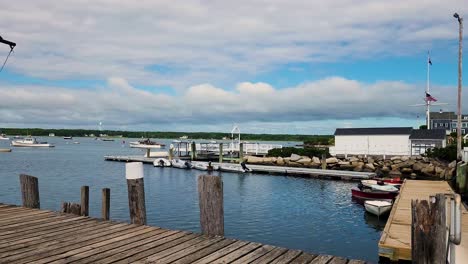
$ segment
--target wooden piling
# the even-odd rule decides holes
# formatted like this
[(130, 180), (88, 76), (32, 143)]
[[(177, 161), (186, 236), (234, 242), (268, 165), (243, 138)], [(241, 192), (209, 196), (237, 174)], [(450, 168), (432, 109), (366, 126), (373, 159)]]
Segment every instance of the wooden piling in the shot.
[(23, 207), (40, 209), (40, 202), (39, 193), (38, 178), (31, 176), (23, 174), (21, 174), (20, 177), (20, 181), (22, 196), (22, 205)]
[(89, 186), (82, 186), (81, 189), (81, 203), (80, 201), (81, 209), (81, 215), (84, 216), (89, 216)]
[(150, 156), (151, 154), (150, 148), (149, 147), (147, 150), (146, 148), (146, 157), (148, 158), (152, 157)]
[(192, 161), (196, 159), (196, 146), (195, 142), (191, 142), (190, 147), (190, 157)]
[(223, 143), (219, 143), (219, 163), (223, 163)]
[(63, 213), (72, 214), (80, 216), (81, 214), (81, 205), (77, 203), (63, 202), (62, 205), (61, 212)]
[(108, 188), (103, 188), (102, 191), (102, 212), (101, 210), (103, 220), (109, 220), (110, 218), (110, 189)]
[(243, 150), (243, 143), (239, 143), (239, 163), (243, 162), (244, 153)]
[(143, 163), (139, 162), (132, 162), (126, 164), (126, 175), (128, 191), (128, 195), (130, 218), (130, 223), (140, 225), (145, 225), (147, 221), (146, 217), (145, 198), (144, 188), (143, 169)]
[(412, 214), (412, 227), (411, 231), (412, 253), (412, 263), (424, 264), (435, 263), (446, 263), (447, 255), (446, 221), (445, 194), (438, 194), (429, 201), (425, 200), (420, 201), (416, 200), (412, 200), (411, 204)]
[(322, 169), (325, 170), (327, 169), (326, 156), (326, 154), (322, 154), (322, 159), (321, 161), (322, 165)]
[(224, 220), (223, 197), (223, 184), (221, 178), (218, 176), (204, 175), (200, 175), (198, 178), (199, 206), (200, 208), (200, 220), (201, 230), (203, 234), (211, 236), (224, 236)]

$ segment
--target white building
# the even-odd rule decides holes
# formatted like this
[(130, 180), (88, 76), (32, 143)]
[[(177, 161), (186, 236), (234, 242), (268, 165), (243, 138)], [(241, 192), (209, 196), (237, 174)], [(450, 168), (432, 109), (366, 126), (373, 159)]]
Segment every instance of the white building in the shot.
[(427, 149), (435, 147), (445, 147), (446, 143), (445, 134), (444, 130), (415, 130), (410, 127), (387, 127), (383, 128), (342, 128), (336, 129), (335, 136), (335, 146), (330, 148), (330, 155), (387, 155), (389, 156), (402, 155), (406, 156), (424, 154)]

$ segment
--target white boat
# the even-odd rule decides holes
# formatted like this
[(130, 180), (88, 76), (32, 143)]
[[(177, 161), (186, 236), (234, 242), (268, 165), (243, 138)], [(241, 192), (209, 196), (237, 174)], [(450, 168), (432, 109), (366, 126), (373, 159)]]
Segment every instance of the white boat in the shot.
[(50, 144), (49, 144), (46, 142), (39, 142), (34, 138), (24, 138), (26, 139), (18, 140), (14, 140), (11, 142), (11, 146), (20, 147), (54, 147), (54, 145)]
[(176, 159), (171, 161), (172, 165), (172, 167), (184, 169), (191, 169), (192, 167), (190, 161), (180, 160), (181, 159)]
[(243, 173), (251, 171), (249, 170), (245, 170), (239, 165), (223, 164), (219, 166), (221, 167), (218, 169), (222, 171), (228, 172)]
[(185, 135), (180, 137), (178, 138), (184, 140), (188, 139), (188, 136)]
[(151, 139), (148, 139), (144, 140), (131, 142), (129, 143), (130, 147), (135, 148), (154, 149), (160, 149), (165, 147), (165, 144), (155, 142), (150, 140)]
[(70, 140), (74, 138), (71, 136), (64, 136), (63, 139), (68, 140)]
[(168, 159), (164, 158), (157, 158), (153, 163), (154, 167), (170, 167), (171, 165), (171, 163)]
[(204, 171), (213, 170), (219, 170), (219, 166), (211, 164), (211, 167), (213, 168), (209, 169), (209, 167), (210, 163), (206, 162), (192, 162), (192, 168), (195, 169)]
[(391, 210), (392, 206), (392, 203), (388, 201), (384, 200), (367, 200), (364, 205), (367, 212), (368, 212), (375, 215), (380, 216), (387, 213)]
[(381, 184), (378, 182), (374, 180), (362, 180), (361, 183), (365, 186), (371, 188), (372, 190), (390, 192), (399, 192), (399, 189), (393, 185), (387, 184)]
[(7, 135), (4, 134), (0, 134), (0, 140), (9, 140), (9, 138), (5, 136)]

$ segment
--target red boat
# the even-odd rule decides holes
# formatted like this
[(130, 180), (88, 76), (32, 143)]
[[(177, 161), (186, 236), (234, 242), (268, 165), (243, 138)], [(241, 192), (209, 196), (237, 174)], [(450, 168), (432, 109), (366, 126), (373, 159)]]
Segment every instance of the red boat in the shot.
[(353, 187), (352, 190), (352, 196), (357, 198), (364, 199), (381, 200), (379, 199), (392, 200), (398, 195), (398, 192), (389, 192), (377, 191), (366, 188), (359, 189), (358, 187)]
[(384, 177), (383, 182), (390, 184), (396, 185), (400, 185), (403, 184), (403, 179), (402, 181), (399, 177), (397, 178), (385, 178)]

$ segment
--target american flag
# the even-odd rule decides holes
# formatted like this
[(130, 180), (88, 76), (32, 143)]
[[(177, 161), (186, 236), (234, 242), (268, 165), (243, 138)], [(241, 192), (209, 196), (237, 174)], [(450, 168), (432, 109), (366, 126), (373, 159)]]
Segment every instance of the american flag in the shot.
[(426, 91), (426, 99), (425, 97), (426, 102), (435, 102), (438, 100), (432, 96), (428, 93)]

